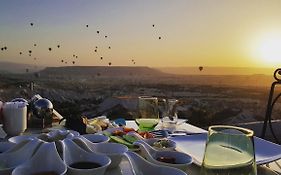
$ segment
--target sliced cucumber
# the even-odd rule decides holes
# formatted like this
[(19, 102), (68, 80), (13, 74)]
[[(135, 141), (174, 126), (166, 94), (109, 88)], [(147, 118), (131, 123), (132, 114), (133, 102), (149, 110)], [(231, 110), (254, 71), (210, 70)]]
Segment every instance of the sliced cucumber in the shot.
[(135, 146), (122, 138), (118, 136), (110, 136), (111, 139), (115, 142), (126, 145), (127, 146), (130, 148), (134, 147)]
[(139, 139), (131, 135), (123, 135), (123, 138), (127, 141), (131, 143), (135, 143), (134, 142), (139, 140)]
[(103, 132), (104, 135), (109, 137), (113, 135), (110, 133), (111, 132), (106, 131)]

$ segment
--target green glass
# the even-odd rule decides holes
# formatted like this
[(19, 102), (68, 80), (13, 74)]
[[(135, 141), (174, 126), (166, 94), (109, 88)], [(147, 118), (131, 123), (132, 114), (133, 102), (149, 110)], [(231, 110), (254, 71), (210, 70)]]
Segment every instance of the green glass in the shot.
[(155, 126), (159, 123), (159, 116), (158, 105), (158, 101), (156, 97), (143, 96), (138, 98), (138, 102), (139, 116), (135, 121), (138, 126), (140, 131), (149, 131), (154, 130)]
[(217, 125), (209, 127), (208, 133), (208, 137), (204, 154), (204, 157), (200, 173), (200, 175), (257, 175), (257, 172), (255, 160), (253, 136), (253, 131), (248, 129), (238, 127), (221, 125)]

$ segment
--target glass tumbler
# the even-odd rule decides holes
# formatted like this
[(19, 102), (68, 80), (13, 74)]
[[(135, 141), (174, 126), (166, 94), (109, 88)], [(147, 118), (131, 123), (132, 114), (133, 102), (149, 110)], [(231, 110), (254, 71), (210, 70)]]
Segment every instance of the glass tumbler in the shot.
[(166, 112), (163, 113), (162, 120), (162, 128), (165, 129), (173, 131), (176, 127), (178, 120), (177, 110), (178, 100), (176, 99), (167, 99), (166, 102)]
[(248, 129), (233, 126), (218, 125), (214, 126), (210, 126), (208, 132), (208, 138), (206, 144), (203, 161), (200, 173), (200, 175), (257, 175), (257, 171), (256, 167), (254, 146), (253, 137), (253, 131)]
[(155, 126), (159, 123), (159, 114), (158, 105), (158, 101), (157, 97), (143, 96), (142, 96), (138, 98), (138, 104), (139, 114), (138, 118), (135, 119), (135, 121), (138, 126), (140, 131), (149, 131), (154, 130)]

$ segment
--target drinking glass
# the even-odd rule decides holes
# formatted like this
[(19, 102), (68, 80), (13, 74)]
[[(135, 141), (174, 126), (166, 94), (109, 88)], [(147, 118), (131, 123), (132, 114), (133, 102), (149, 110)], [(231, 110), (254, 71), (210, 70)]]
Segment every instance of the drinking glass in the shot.
[(159, 121), (158, 101), (158, 100), (156, 97), (144, 96), (142, 96), (138, 98), (138, 105), (139, 113), (139, 117), (135, 119), (135, 121), (139, 127), (139, 130), (142, 131), (149, 131), (153, 130), (158, 123)]
[(159, 117), (162, 118), (166, 116), (167, 116), (168, 108), (167, 104), (167, 100), (163, 98), (158, 98), (158, 103)]
[(200, 175), (257, 175), (256, 165), (255, 160), (253, 136), (253, 131), (248, 129), (233, 126), (218, 125), (209, 127), (208, 133), (208, 137), (205, 150), (204, 157), (201, 169)]
[(167, 99), (166, 102), (166, 112), (163, 113), (162, 120), (162, 127), (163, 129), (174, 130), (176, 127), (176, 125), (178, 121), (177, 111), (176, 108), (177, 108), (178, 100), (176, 99)]

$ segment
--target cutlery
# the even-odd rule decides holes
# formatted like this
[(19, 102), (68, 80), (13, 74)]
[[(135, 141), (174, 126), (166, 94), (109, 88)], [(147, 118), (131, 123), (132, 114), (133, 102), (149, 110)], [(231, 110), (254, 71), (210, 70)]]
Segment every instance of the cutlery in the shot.
[(160, 137), (168, 137), (183, 136), (191, 135), (202, 134), (197, 132), (193, 132), (182, 130), (177, 130), (172, 132), (168, 130), (153, 130), (155, 131), (151, 131), (149, 132), (155, 135), (153, 136)]

